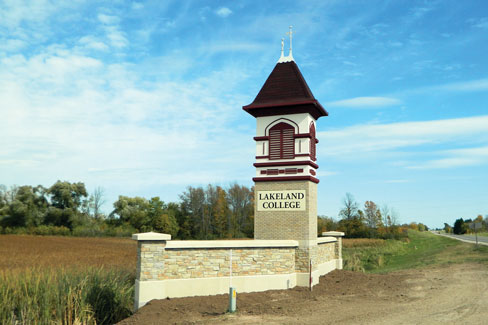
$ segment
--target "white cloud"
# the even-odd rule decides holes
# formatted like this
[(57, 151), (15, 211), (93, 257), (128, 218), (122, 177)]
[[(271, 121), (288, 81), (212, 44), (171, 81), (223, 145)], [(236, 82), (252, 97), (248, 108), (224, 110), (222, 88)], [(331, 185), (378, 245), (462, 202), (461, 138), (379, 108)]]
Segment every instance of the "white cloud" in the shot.
[(222, 8), (219, 8), (216, 12), (217, 15), (224, 18), (230, 16), (228, 15), (232, 14), (232, 12), (229, 8), (225, 7), (220, 7)]
[[(239, 130), (227, 127), (242, 111), (234, 109), (244, 102), (239, 96), (223, 96), (222, 89), (230, 90), (235, 81), (236, 71), (224, 70), (188, 81), (141, 80), (142, 76), (129, 64), (106, 64), (89, 56), (80, 55), (65, 49), (52, 49), (31, 57), (16, 55), (0, 59), (0, 113), (4, 118), (0, 119), (0, 179), (5, 183), (40, 183), (48, 185), (58, 179), (81, 180), (95, 185), (102, 184), (107, 187), (134, 188), (151, 184), (190, 184), (249, 179), (248, 175), (235, 174), (230, 166), (252, 167), (253, 145), (249, 138), (238, 134)], [(95, 39), (87, 37), (82, 43), (89, 44)]]
[(25, 41), (18, 39), (0, 39), (0, 51), (3, 50), (9, 52), (15, 52), (20, 50), (26, 46), (27, 45)]
[(438, 89), (449, 91), (469, 92), (474, 91), (483, 91), (488, 90), (488, 79), (478, 79), (480, 80), (475, 80), (462, 82), (452, 83), (439, 86)]
[(357, 97), (354, 98), (342, 100), (326, 103), (326, 106), (333, 107), (361, 108), (382, 107), (401, 105), (401, 101), (395, 98), (385, 97)]
[(107, 37), (112, 45), (119, 48), (126, 47), (129, 43), (125, 35), (125, 33), (114, 27), (109, 27), (111, 28), (107, 28)]
[(111, 15), (102, 14), (98, 14), (97, 19), (101, 22), (108, 25), (118, 24), (120, 21), (119, 17)]
[(320, 140), (327, 144), (327, 150), (322, 154), (337, 156), (353, 155), (354, 156), (366, 153), (376, 153), (396, 150), (396, 149), (443, 143), (444, 144), (452, 144), (455, 140), (456, 142), (463, 141), (470, 142), (475, 141), (488, 143), (488, 115), (463, 118), (426, 121), (405, 122), (386, 124), (357, 125), (338, 130), (332, 130), (324, 132), (318, 132), (318, 136)]
[(450, 157), (445, 158), (430, 160), (426, 162), (409, 166), (406, 168), (413, 169), (439, 169), (470, 166), (480, 165), (488, 162), (488, 146), (479, 147), (458, 149), (448, 150), (439, 153)]
[(144, 5), (141, 3), (137, 2), (133, 2), (131, 7), (132, 7), (133, 10), (138, 10), (144, 8)]
[(482, 17), (484, 18), (470, 19), (468, 20), (469, 24), (470, 22), (473, 27), (484, 29), (488, 29), (488, 17)]
[(100, 51), (105, 51), (109, 49), (109, 47), (103, 42), (97, 38), (93, 36), (88, 35), (81, 38), (80, 38), (79, 42), (84, 48)]

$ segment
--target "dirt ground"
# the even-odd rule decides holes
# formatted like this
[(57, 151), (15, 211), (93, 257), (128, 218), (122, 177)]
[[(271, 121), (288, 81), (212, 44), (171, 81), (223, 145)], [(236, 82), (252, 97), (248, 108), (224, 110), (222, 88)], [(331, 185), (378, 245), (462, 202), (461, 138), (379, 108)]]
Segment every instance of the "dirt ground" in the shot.
[(314, 287), (312, 293), (304, 288), (256, 293), (238, 293), (237, 300), (238, 311), (234, 314), (225, 313), (228, 302), (228, 295), (155, 300), (150, 302), (131, 317), (119, 323), (124, 325), (135, 324), (192, 324), (196, 323), (215, 324), (335, 324), (486, 324), (488, 317), (488, 268), (481, 264), (452, 264), (441, 266), (382, 274), (365, 274), (356, 272), (335, 270), (321, 278), (320, 284)]

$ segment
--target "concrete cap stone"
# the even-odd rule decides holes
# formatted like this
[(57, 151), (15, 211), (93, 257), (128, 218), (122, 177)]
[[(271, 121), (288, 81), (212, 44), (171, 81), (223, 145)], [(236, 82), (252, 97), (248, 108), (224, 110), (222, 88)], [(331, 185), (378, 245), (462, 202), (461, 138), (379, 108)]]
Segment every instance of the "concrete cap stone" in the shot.
[(200, 248), (237, 248), (235, 249), (244, 248), (256, 248), (261, 247), (265, 248), (272, 247), (295, 247), (299, 246), (298, 241), (292, 240), (175, 240), (167, 243), (166, 249)]
[(145, 232), (147, 233), (143, 233), (133, 234), (132, 237), (133, 240), (142, 241), (159, 241), (157, 240), (164, 241), (171, 240), (171, 235), (167, 234), (152, 232)]
[(343, 237), (345, 235), (344, 232), (332, 231), (327, 231), (329, 232), (324, 232), (323, 231), (322, 236), (327, 237)]

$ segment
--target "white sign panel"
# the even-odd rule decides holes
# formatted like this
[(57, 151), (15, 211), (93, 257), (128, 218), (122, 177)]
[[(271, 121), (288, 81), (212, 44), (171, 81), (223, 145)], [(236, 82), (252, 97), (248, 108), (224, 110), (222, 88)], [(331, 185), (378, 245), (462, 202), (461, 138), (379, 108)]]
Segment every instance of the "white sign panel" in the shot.
[(306, 190), (285, 190), (283, 191), (257, 191), (257, 211), (306, 211)]
[(482, 227), (482, 223), (480, 222), (472, 222), (474, 223), (470, 223), (469, 226), (472, 229), (481, 229)]

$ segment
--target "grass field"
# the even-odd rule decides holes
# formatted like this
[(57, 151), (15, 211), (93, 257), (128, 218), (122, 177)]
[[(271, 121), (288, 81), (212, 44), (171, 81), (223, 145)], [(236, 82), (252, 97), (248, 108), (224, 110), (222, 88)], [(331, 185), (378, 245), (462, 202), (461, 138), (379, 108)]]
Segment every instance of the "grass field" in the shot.
[[(0, 241), (0, 324), (112, 324), (129, 316), (132, 310), (136, 261), (136, 243), (128, 238), (85, 238), (42, 236), (2, 235)], [(473, 245), (425, 232), (409, 231), (409, 241), (366, 239), (344, 239), (343, 257), (345, 269), (379, 273), (431, 265), (470, 262), (488, 263), (488, 247), (484, 246), (477, 248)]]
[(78, 238), (70, 237), (2, 235), (0, 241), (0, 324), (112, 324), (129, 316), (132, 311), (136, 258), (136, 243), (128, 238)]
[(470, 262), (488, 263), (488, 247), (484, 246), (477, 247), (474, 245), (465, 243), (444, 237), (435, 235), (429, 232), (409, 231), (409, 241), (402, 241), (386, 240), (381, 246), (376, 243), (372, 243), (372, 245), (357, 246), (348, 247), (345, 243), (343, 251), (344, 268), (349, 270), (364, 271), (375, 273), (381, 273), (403, 269), (414, 268), (437, 264), (461, 263)]

